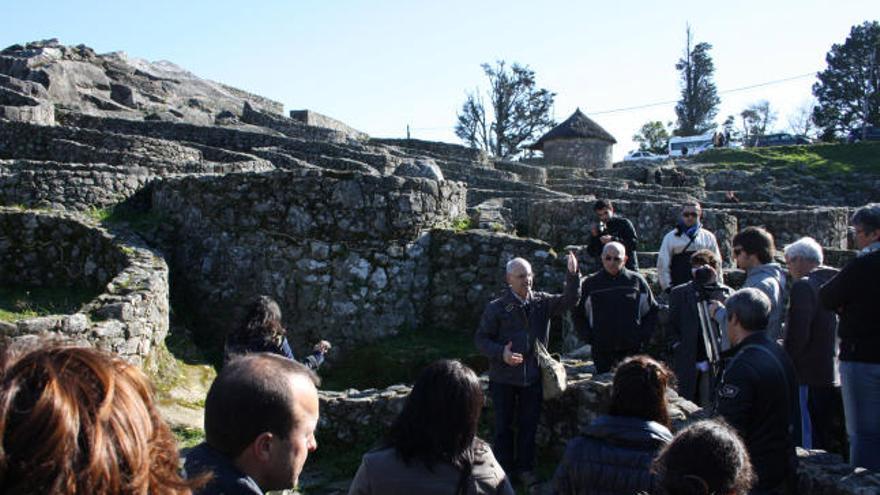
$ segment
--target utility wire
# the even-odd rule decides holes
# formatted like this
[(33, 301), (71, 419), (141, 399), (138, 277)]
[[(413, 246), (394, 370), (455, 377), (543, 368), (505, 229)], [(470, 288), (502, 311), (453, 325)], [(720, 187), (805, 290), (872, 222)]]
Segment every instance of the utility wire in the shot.
[[(815, 77), (816, 71), (806, 73), (789, 77), (735, 88), (719, 91), (718, 94), (727, 94), (778, 84), (794, 80), (802, 79), (808, 77)], [(678, 99), (674, 100), (670, 100), (643, 104), (635, 106), (619, 108), (586, 113), (591, 116), (623, 112), (678, 103)], [(424, 130), (428, 131), (454, 129), (456, 126), (442, 126), (440, 127), (413, 127), (412, 130)]]

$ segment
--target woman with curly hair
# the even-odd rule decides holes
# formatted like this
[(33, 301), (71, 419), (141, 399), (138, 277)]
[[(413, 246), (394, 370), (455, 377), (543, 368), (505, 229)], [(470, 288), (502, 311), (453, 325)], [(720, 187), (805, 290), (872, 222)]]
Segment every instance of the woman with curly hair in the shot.
[(755, 476), (746, 447), (734, 429), (720, 420), (704, 420), (693, 424), (678, 433), (670, 444), (665, 447), (655, 462), (655, 469), (659, 473), (662, 487), (668, 495), (746, 495), (754, 484)]
[(0, 416), (0, 493), (21, 494), (32, 493), (166, 495), (188, 494), (203, 483), (202, 479), (186, 481), (179, 474), (179, 460), (176, 442), (169, 428), (161, 419), (155, 406), (151, 387), (147, 379), (138, 368), (118, 358), (93, 349), (51, 344), (19, 355), (7, 349), (0, 356)]
[[(228, 362), (233, 355), (262, 352), (266, 352), (278, 354), (293, 360), (295, 359), (292, 349), (287, 338), (287, 332), (282, 323), (282, 316), (280, 308), (277, 302), (268, 296), (260, 295), (250, 304), (243, 322), (239, 327), (235, 328), (227, 335), (224, 350), (224, 363)], [(331, 348), (331, 344), (325, 340), (321, 340), (314, 346), (312, 354), (302, 362), (309, 368), (315, 370), (319, 368), (323, 362), (326, 352)]]

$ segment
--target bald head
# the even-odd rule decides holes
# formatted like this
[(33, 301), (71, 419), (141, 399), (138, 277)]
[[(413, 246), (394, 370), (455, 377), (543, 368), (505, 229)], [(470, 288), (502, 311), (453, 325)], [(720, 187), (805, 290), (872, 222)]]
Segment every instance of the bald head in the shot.
[(615, 276), (618, 274), (623, 267), (627, 259), (625, 246), (619, 242), (612, 241), (605, 244), (602, 253), (601, 258), (603, 267), (610, 275)]
[(626, 256), (626, 251), (625, 246), (621, 243), (616, 241), (612, 241), (605, 244), (602, 251), (603, 256), (610, 251), (614, 254), (621, 256)]
[(527, 260), (518, 257), (509, 261), (506, 266), (506, 280), (512, 291), (522, 299), (527, 299), (533, 283), (533, 274), (531, 266)]

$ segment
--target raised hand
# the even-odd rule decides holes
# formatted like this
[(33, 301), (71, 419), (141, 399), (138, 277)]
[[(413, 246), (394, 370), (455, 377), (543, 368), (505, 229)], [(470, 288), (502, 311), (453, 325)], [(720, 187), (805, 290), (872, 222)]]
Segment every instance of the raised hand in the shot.
[(505, 346), (503, 352), (503, 359), (505, 363), (511, 366), (517, 366), (523, 363), (523, 358), (521, 354), (512, 352), (511, 348), (513, 343), (509, 341)]
[(569, 273), (577, 273), (578, 267), (578, 262), (576, 257), (572, 251), (569, 251), (567, 258), (567, 265)]

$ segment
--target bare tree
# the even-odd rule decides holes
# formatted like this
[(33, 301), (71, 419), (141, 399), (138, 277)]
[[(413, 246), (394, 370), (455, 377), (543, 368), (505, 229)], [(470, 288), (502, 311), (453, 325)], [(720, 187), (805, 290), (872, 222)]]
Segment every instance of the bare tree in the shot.
[(760, 137), (765, 135), (770, 127), (775, 123), (777, 116), (777, 112), (773, 110), (767, 100), (763, 100), (752, 104), (742, 111), (740, 115), (743, 121), (743, 130), (744, 140), (747, 145), (753, 145)]
[(795, 135), (801, 135), (811, 137), (814, 133), (815, 125), (813, 121), (814, 110), (818, 104), (815, 98), (802, 102), (788, 117), (789, 131)]

